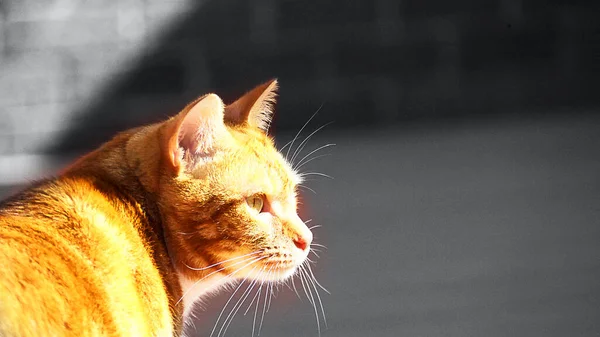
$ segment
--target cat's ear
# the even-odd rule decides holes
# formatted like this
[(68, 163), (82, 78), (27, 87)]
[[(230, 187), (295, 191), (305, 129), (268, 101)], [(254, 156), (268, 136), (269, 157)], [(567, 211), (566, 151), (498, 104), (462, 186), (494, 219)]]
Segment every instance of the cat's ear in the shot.
[(266, 133), (270, 125), (272, 118), (278, 84), (277, 79), (273, 79), (256, 87), (231, 104), (226, 107), (225, 116), (225, 120), (230, 123), (236, 125), (245, 124), (259, 129)]
[(230, 136), (224, 123), (224, 105), (220, 97), (214, 94), (208, 94), (191, 103), (181, 112), (170, 121), (166, 128), (167, 138), (167, 144), (165, 147), (168, 161), (176, 172), (180, 172), (185, 165), (185, 161), (193, 160), (195, 162), (199, 159), (208, 159), (213, 156), (223, 142)]

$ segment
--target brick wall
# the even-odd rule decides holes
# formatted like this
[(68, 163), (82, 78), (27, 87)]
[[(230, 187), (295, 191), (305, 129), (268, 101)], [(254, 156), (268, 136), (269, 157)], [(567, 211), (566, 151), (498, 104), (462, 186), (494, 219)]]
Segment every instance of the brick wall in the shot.
[(0, 155), (11, 155), (25, 153), (42, 153), (61, 139), (60, 135), (87, 118), (85, 111), (93, 102), (98, 90), (132, 67), (139, 53), (155, 44), (162, 26), (189, 6), (186, 1), (157, 1), (123, 0), (110, 1), (88, 0), (4, 0), (0, 10)]
[[(192, 98), (208, 91), (216, 91), (227, 101), (266, 79), (277, 76), (281, 82), (280, 111), (275, 126), (276, 130), (295, 129), (323, 104), (321, 119), (334, 121), (338, 127), (388, 124), (408, 120), (477, 114), (536, 111), (547, 109), (598, 107), (600, 99), (591, 88), (597, 87), (600, 70), (600, 6), (592, 1), (461, 0), (457, 1), (431, 0), (319, 0), (214, 0), (205, 2), (123, 0), (110, 2), (95, 0), (31, 1), (20, 2), (32, 10), (19, 12), (24, 18), (15, 18), (10, 8), (4, 11), (2, 34), (4, 40), (0, 97), (2, 101), (0, 135), (6, 135), (6, 130), (25, 135), (2, 140), (0, 151), (58, 152), (83, 150), (104, 141), (117, 130), (160, 119), (176, 111)], [(79, 3), (74, 15), (61, 14), (59, 3)], [(57, 3), (57, 12), (34, 10), (45, 3)], [(170, 25), (160, 25), (166, 18), (173, 18)], [(30, 145), (31, 133), (40, 138)]]

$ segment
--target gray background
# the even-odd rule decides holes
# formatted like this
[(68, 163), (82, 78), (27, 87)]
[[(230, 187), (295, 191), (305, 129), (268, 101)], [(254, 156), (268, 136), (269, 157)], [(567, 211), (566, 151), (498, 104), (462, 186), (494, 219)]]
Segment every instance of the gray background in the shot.
[[(50, 175), (73, 158), (97, 146), (119, 130), (162, 119), (178, 111), (186, 102), (206, 92), (216, 92), (228, 101), (271, 77), (279, 77), (282, 86), (273, 133), (281, 146), (291, 139), (316, 110), (321, 109), (301, 135), (305, 136), (325, 123), (334, 121), (311, 139), (304, 153), (328, 143), (337, 144), (321, 152), (328, 154), (303, 168), (331, 175), (334, 179), (316, 178), (307, 183), (317, 194), (305, 191), (302, 215), (323, 226), (314, 230), (317, 241), (328, 247), (314, 267), (318, 279), (332, 292), (323, 296), (329, 327), (320, 333), (329, 336), (600, 336), (600, 154), (600, 99), (597, 92), (600, 67), (600, 6), (597, 1), (537, 1), (515, 0), (480, 1), (404, 0), (347, 1), (233, 0), (206, 1), (176, 0), (5, 0), (0, 3), (0, 195), (12, 194), (33, 179)], [(291, 290), (283, 287), (266, 318), (261, 336), (318, 336), (314, 311), (305, 298), (299, 301)], [(207, 301), (192, 332), (207, 337), (229, 294)], [(249, 336), (252, 330), (252, 317), (237, 315), (226, 335)]]

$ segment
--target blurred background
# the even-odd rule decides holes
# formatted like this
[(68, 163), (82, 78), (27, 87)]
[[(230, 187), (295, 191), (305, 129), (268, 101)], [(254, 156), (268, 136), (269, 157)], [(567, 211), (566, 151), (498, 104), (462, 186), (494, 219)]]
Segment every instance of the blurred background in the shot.
[[(314, 229), (316, 241), (328, 247), (314, 267), (317, 278), (332, 294), (322, 293), (328, 328), (320, 318), (321, 336), (600, 336), (600, 82), (600, 1), (468, 0), (323, 0), (319, 1), (265, 0), (1, 0), (0, 5), (0, 197), (7, 196), (34, 179), (50, 175), (76, 157), (107, 140), (118, 131), (164, 119), (201, 94), (215, 91), (228, 103), (258, 84), (276, 76), (280, 81), (280, 96), (272, 132), (281, 146), (294, 137), (315, 111), (320, 110), (293, 146), (327, 122), (334, 122), (314, 135), (299, 157), (328, 154), (302, 167), (308, 171), (331, 175), (333, 179), (316, 176), (303, 195), (303, 216), (322, 226)], [(307, 299), (298, 300), (290, 289), (283, 288), (265, 319), (261, 336), (319, 336), (314, 310)], [(189, 335), (208, 336), (229, 293), (207, 302)], [(251, 336), (253, 315), (240, 312), (229, 328), (228, 336)], [(312, 150), (327, 144), (337, 144), (311, 154)]]

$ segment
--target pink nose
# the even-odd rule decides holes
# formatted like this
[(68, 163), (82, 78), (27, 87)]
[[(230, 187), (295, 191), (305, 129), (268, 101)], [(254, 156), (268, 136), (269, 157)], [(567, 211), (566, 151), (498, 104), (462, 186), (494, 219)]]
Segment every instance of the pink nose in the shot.
[(296, 247), (303, 251), (306, 250), (309, 244), (305, 239), (300, 236), (296, 236), (294, 240), (293, 241)]

